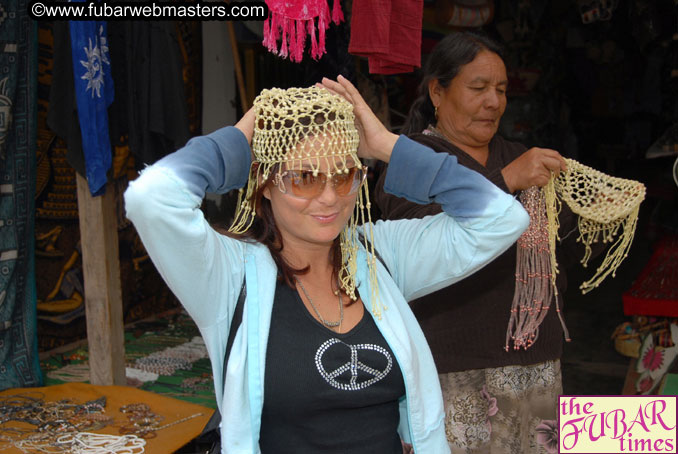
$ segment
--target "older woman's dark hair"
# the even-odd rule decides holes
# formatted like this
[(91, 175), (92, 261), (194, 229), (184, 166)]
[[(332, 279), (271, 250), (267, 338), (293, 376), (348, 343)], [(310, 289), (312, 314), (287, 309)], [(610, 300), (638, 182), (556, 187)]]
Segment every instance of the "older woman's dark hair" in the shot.
[(436, 123), (434, 108), (429, 96), (428, 87), (430, 81), (437, 79), (439, 84), (444, 88), (448, 87), (453, 78), (457, 76), (463, 66), (473, 61), (481, 51), (490, 51), (502, 57), (502, 47), (486, 35), (480, 32), (463, 31), (449, 34), (436, 45), (426, 61), (422, 71), (422, 80), (418, 88), (417, 97), (411, 107), (401, 131), (404, 135), (421, 132), (429, 125)]

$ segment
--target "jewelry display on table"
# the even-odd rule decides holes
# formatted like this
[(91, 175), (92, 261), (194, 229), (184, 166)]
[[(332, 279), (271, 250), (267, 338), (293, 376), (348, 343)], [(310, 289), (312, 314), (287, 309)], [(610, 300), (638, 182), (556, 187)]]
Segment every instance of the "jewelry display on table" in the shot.
[[(97, 434), (92, 432), (114, 423), (114, 417), (105, 414), (106, 396), (80, 404), (68, 399), (52, 402), (44, 402), (44, 395), (36, 393), (0, 397), (0, 452), (13, 447), (26, 454), (33, 453), (58, 454), (64, 453), (87, 454), (139, 454), (144, 452), (146, 440), (157, 436), (157, 432), (203, 415), (198, 413), (164, 424), (164, 416), (154, 413), (146, 403), (134, 403), (122, 406), (119, 410), (127, 417), (127, 421), (119, 426), (120, 435)], [(35, 428), (12, 427), (3, 425), (12, 421), (30, 424)]]
[(84, 432), (69, 432), (69, 433), (58, 435), (52, 440), (33, 437), (15, 442), (14, 446), (25, 453), (34, 453), (59, 454), (63, 453), (74, 454), (142, 454), (145, 450), (146, 441), (134, 435), (126, 435), (122, 436)]
[[(106, 397), (103, 397), (80, 404), (70, 399), (65, 399), (53, 402), (45, 402), (43, 393), (27, 393), (0, 397), (0, 452), (4, 451), (6, 447), (14, 447), (25, 453), (41, 452), (46, 453), (61, 453), (82, 452), (103, 453), (108, 452), (137, 454), (143, 450), (128, 451), (121, 450), (115, 451), (77, 451), (69, 444), (63, 444), (58, 441), (59, 437), (98, 430), (113, 423), (113, 417), (105, 414)], [(30, 428), (5, 425), (12, 422), (24, 423), (35, 427)]]
[(120, 427), (119, 433), (123, 435), (135, 435), (144, 439), (151, 439), (157, 436), (157, 431), (170, 427), (203, 415), (202, 413), (197, 413), (163, 425), (159, 424), (164, 421), (164, 416), (153, 413), (148, 405), (141, 403), (132, 403), (124, 406), (120, 408), (120, 412), (126, 414), (128, 419), (128, 423)]
[(68, 445), (71, 453), (76, 454), (142, 454), (145, 450), (146, 441), (134, 435), (125, 435), (119, 436), (113, 435), (82, 432), (72, 434), (67, 434), (62, 436), (57, 439), (57, 444)]

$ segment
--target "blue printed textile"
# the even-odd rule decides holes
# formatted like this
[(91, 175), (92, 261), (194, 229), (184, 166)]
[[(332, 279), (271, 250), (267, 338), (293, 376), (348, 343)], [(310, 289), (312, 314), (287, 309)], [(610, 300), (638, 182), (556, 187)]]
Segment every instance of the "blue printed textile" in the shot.
[(37, 24), (28, 17), (28, 0), (1, 0), (0, 5), (0, 390), (10, 388), (38, 386), (42, 384), (37, 345), (37, 328), (34, 259), (34, 214), (36, 142), (37, 84)]
[(112, 158), (111, 146), (109, 138), (107, 109), (113, 101), (114, 92), (107, 38), (107, 24), (103, 21), (70, 21), (70, 28), (75, 90), (88, 185), (92, 195), (101, 195), (105, 189), (107, 173), (111, 166)]

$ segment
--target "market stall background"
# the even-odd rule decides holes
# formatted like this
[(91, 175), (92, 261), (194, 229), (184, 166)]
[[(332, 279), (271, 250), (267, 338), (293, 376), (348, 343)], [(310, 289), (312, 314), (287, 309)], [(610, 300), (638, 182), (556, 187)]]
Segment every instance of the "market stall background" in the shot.
[[(554, 147), (564, 155), (609, 174), (643, 182), (648, 189), (631, 251), (614, 278), (606, 280), (597, 290), (582, 296), (577, 287), (598, 264), (568, 270), (571, 284), (565, 297), (565, 312), (572, 339), (562, 359), (565, 394), (611, 394), (645, 392), (652, 361), (642, 361), (641, 345), (655, 357), (662, 352), (662, 375), (653, 368), (652, 392), (660, 392), (676, 370), (674, 343), (669, 333), (676, 314), (652, 311), (654, 286), (659, 299), (675, 303), (676, 268), (657, 259), (678, 236), (678, 189), (670, 173), (678, 152), (678, 4), (673, 0), (491, 1), (422, 0), (422, 25), (413, 55), (424, 61), (437, 40), (454, 30), (481, 27), (505, 46), (509, 78), (508, 106), (499, 133), (528, 146)], [(358, 0), (340, 2), (345, 20), (328, 28), (324, 56), (314, 61), (307, 48), (300, 63), (274, 55), (263, 46), (261, 22), (110, 22), (109, 45), (116, 96), (109, 110), (109, 132), (113, 153), (108, 185), (119, 256), (121, 311), (127, 384), (214, 409), (209, 362), (204, 356), (155, 378), (152, 362), (164, 351), (190, 343), (198, 334), (154, 269), (129, 222), (125, 219), (120, 194), (138, 170), (184, 144), (188, 138), (234, 122), (262, 88), (312, 85), (322, 77), (342, 74), (355, 82), (382, 121), (397, 132), (415, 95), (418, 71), (387, 73), (388, 65), (363, 51), (350, 53), (351, 38), (365, 22), (352, 21)], [(89, 381), (86, 306), (77, 175), (85, 173), (73, 84), (74, 77), (67, 23), (56, 21), (33, 22), (24, 15), (26, 0), (10, 0), (0, 6), (0, 42), (10, 43), (0, 50), (0, 153), (3, 164), (3, 208), (16, 207), (16, 214), (2, 212), (0, 303), (4, 325), (0, 327), (0, 388), (16, 388), (46, 384)], [(228, 225), (235, 200), (233, 194), (209, 198), (202, 208), (215, 225)], [(1, 115), (12, 107), (13, 123)], [(173, 360), (156, 360), (155, 365), (171, 365)], [(374, 168), (368, 178), (373, 183), (379, 170)], [(35, 109), (35, 124), (21, 120), (30, 117)], [(20, 363), (23, 375), (10, 371)], [(7, 12), (19, 12), (11, 20)]]

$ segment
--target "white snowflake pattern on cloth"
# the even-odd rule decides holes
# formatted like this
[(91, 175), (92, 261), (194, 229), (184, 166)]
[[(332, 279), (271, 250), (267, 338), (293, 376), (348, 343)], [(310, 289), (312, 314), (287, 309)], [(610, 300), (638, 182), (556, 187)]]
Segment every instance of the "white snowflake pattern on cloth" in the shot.
[(92, 89), (92, 97), (93, 99), (96, 91), (96, 97), (101, 98), (101, 88), (104, 83), (104, 65), (110, 66), (110, 62), (108, 58), (108, 52), (107, 39), (104, 33), (103, 26), (99, 26), (99, 30), (98, 45), (93, 45), (91, 37), (88, 39), (89, 45), (83, 48), (88, 60), (79, 60), (86, 70), (81, 79), (88, 81), (86, 91)]

